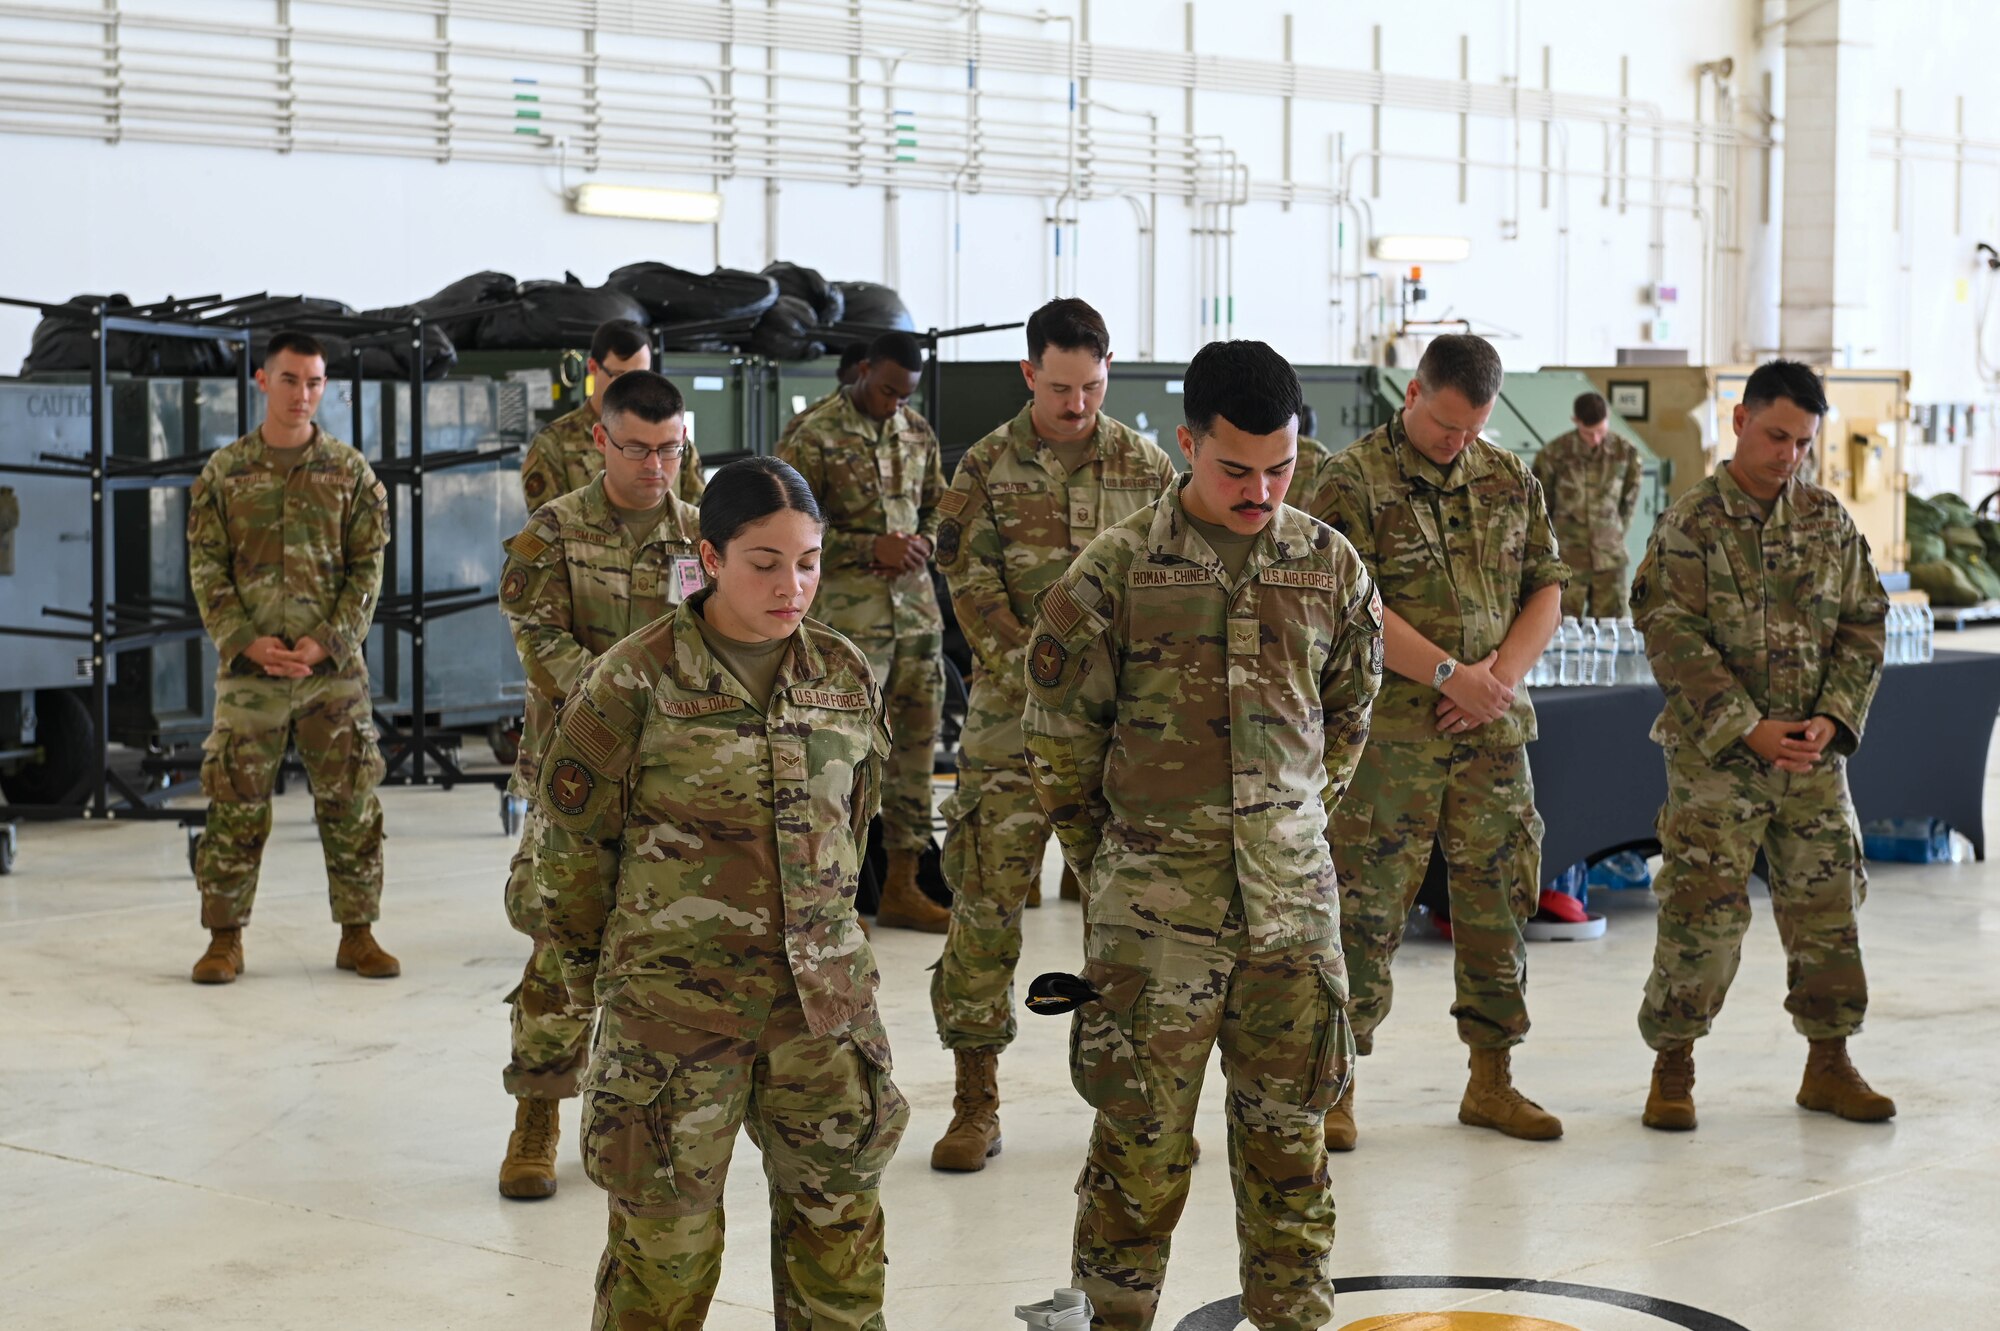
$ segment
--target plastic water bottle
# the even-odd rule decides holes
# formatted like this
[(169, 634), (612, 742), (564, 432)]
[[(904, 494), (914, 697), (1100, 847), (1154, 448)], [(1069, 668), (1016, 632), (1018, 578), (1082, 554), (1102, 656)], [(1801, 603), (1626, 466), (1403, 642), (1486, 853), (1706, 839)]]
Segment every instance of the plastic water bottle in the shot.
[(1643, 637), (1636, 628), (1633, 617), (1626, 616), (1616, 620), (1620, 641), (1620, 683), (1642, 683), (1649, 677), (1650, 669), (1644, 651)]
[(1925, 602), (1915, 606), (1918, 616), (1918, 636), (1919, 644), (1918, 659), (1923, 662), (1929, 662), (1934, 659), (1935, 645), (1935, 615), (1929, 603)]
[(1909, 629), (1908, 606), (1892, 601), (1889, 606), (1885, 627), (1885, 664), (1898, 665), (1906, 663), (1911, 659)]
[(1596, 619), (1597, 637), (1597, 683), (1601, 686), (1609, 686), (1618, 682), (1617, 673), (1621, 648), (1617, 620), (1609, 616)]
[(1566, 687), (1583, 682), (1580, 677), (1582, 663), (1580, 659), (1583, 642), (1580, 622), (1575, 616), (1567, 616), (1562, 619), (1556, 637), (1558, 652), (1558, 683)]

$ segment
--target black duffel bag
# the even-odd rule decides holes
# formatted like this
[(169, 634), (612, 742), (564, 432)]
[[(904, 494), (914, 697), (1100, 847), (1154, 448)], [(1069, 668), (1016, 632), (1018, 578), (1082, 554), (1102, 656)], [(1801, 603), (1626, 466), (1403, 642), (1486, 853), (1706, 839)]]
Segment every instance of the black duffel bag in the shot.
[(428, 315), (466, 311), (470, 313), (438, 325), (457, 350), (474, 350), (479, 325), (484, 316), (479, 307), (500, 304), (513, 299), (519, 286), (511, 275), (491, 270), (473, 274), (447, 285), (432, 296), (415, 303), (414, 308)]
[(817, 325), (813, 308), (803, 299), (788, 295), (780, 297), (761, 317), (744, 344), (746, 350), (777, 360), (797, 361), (813, 359), (823, 354), (826, 348), (814, 335)]
[[(409, 379), (411, 366), (411, 340), (406, 332), (388, 341), (372, 342), (361, 349), (362, 376), (367, 379)], [(431, 324), (424, 327), (422, 345), (423, 379), (432, 380), (446, 377), (457, 361), (457, 349), (442, 325)], [(406, 305), (361, 312), (363, 318), (404, 321), (424, 314), (422, 306)], [(330, 366), (330, 373), (336, 376), (348, 372), (348, 364), (344, 360), (339, 367)]]
[(842, 296), (844, 305), (843, 322), (915, 332), (916, 326), (907, 307), (894, 289), (871, 282), (837, 282), (832, 285)]
[[(236, 374), (234, 347), (229, 342), (115, 332), (108, 337), (107, 366), (110, 372), (166, 377), (222, 377)], [(78, 295), (39, 321), (33, 333), (30, 350), (20, 369), (20, 375), (90, 373), (94, 367), (95, 347), (92, 333), (96, 324), (88, 310), (101, 302), (111, 311), (130, 310), (132, 302), (121, 293), (108, 296)]]
[(614, 320), (629, 320), (645, 328), (650, 322), (646, 307), (627, 293), (609, 286), (589, 287), (573, 281), (530, 281), (519, 285), (515, 298), (520, 304), (485, 315), (478, 324), (473, 345), (483, 351), (530, 351), (563, 348), (588, 349), (598, 326)]
[(772, 307), (780, 295), (777, 282), (761, 274), (720, 268), (705, 276), (660, 263), (648, 261), (627, 265), (610, 273), (606, 284), (643, 304), (653, 322), (662, 326), (756, 318)]
[(828, 325), (839, 323), (844, 316), (845, 300), (839, 287), (822, 276), (817, 270), (785, 262), (777, 262), (766, 266), (762, 273), (777, 283), (781, 295), (797, 298), (812, 308), (817, 324)]

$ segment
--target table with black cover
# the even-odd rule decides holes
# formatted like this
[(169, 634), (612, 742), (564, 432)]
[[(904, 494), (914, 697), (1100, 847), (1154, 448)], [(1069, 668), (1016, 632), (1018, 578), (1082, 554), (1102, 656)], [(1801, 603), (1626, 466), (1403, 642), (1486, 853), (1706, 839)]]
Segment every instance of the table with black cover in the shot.
[[(1932, 662), (1888, 666), (1868, 717), (1863, 742), (1849, 762), (1849, 780), (1860, 820), (1937, 817), (1968, 838), (1980, 860), (1986, 858), (1982, 810), (1989, 744), (2000, 707), (2000, 655), (1940, 650)], [(1596, 861), (1621, 850), (1659, 851), (1654, 821), (1666, 797), (1664, 758), (1647, 734), (1663, 706), (1661, 689), (1650, 682), (1602, 687), (1539, 687), (1531, 690), (1540, 736), (1528, 749), (1538, 808), (1546, 825), (1541, 861), (1545, 878), (1580, 860)]]

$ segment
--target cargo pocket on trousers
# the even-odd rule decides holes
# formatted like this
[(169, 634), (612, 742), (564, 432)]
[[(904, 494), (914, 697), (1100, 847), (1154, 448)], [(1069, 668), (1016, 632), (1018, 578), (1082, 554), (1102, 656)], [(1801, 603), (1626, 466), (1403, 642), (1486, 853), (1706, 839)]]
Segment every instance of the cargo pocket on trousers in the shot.
[(680, 1201), (672, 1155), (672, 1119), (668, 1094), (674, 1063), (654, 1053), (644, 1071), (620, 1062), (593, 1057), (583, 1087), (582, 1153), (587, 1176), (635, 1215), (667, 1213)]
[(858, 1172), (880, 1175), (899, 1144), (910, 1115), (908, 1101), (892, 1079), (890, 1048), (885, 1029), (878, 1018), (872, 1017), (857, 1022), (849, 1029), (849, 1038), (861, 1056), (868, 1098), (856, 1147)]
[(980, 796), (977, 786), (966, 783), (961, 776), (960, 784), (941, 806), (940, 814), (945, 820), (947, 829), (942, 849), (941, 866), (945, 881), (955, 893), (964, 891), (968, 883), (975, 882), (977, 877), (978, 808)]
[(1525, 923), (1537, 913), (1540, 900), (1542, 869), (1540, 856), (1546, 824), (1532, 804), (1520, 817), (1526, 841), (1516, 851), (1510, 904), (1517, 922)]
[(1113, 1118), (1147, 1118), (1155, 1115), (1135, 1033), (1135, 1013), (1149, 976), (1138, 967), (1113, 962), (1089, 961), (1080, 976), (1095, 989), (1100, 997), (1077, 1008), (1073, 1017), (1070, 1053), (1072, 1081), (1080, 1096), (1095, 1109)]
[(1345, 983), (1330, 969), (1322, 968), (1318, 974), (1326, 1005), (1316, 1033), (1312, 1070), (1303, 1107), (1314, 1112), (1325, 1112), (1338, 1102), (1351, 1081), (1356, 1054), (1354, 1039), (1346, 1008), (1347, 998)]
[(269, 797), (268, 786), (260, 783), (258, 772), (246, 770), (244, 759), (257, 760), (250, 746), (239, 744), (230, 731), (217, 727), (204, 741), (199, 780), (202, 791), (211, 801), (231, 804), (256, 803)]

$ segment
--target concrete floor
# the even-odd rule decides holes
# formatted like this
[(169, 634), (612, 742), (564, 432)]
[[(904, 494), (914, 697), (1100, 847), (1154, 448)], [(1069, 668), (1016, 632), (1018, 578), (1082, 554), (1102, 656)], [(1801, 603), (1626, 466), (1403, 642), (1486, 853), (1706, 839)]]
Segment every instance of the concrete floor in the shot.
[[(401, 980), (369, 983), (337, 971), (308, 799), (298, 787), (281, 800), (243, 980), (228, 988), (193, 987), (186, 971), (203, 946), (181, 831), (170, 824), (24, 826), (18, 869), (0, 892), (0, 1324), (10, 1327), (583, 1327), (606, 1209), (576, 1158), (574, 1105), (566, 1106), (560, 1195), (544, 1203), (505, 1202), (493, 1186), (513, 1107), (499, 1088), (508, 1032), (502, 1003), (526, 951), (501, 917), (500, 890), (509, 851), (490, 788), (388, 791), (389, 878), (380, 937), (405, 963)], [(1361, 1149), (1334, 1162), (1342, 1225), (1333, 1265), (1339, 1277), (1422, 1275), (1534, 1278), (1629, 1291), (1708, 1309), (1753, 1331), (2000, 1325), (2000, 1140), (1991, 1128), (2000, 1098), (2000, 867), (1876, 866), (1863, 928), (1875, 998), (1857, 1062), (1902, 1108), (1890, 1126), (1851, 1125), (1793, 1107), (1804, 1047), (1780, 1009), (1784, 965), (1764, 901), (1721, 1029), (1700, 1048), (1700, 1131), (1663, 1136), (1638, 1123), (1650, 1062), (1632, 1022), (1652, 938), (1649, 893), (1598, 894), (1612, 927), (1602, 942), (1536, 945), (1532, 959), (1535, 1032), (1516, 1062), (1522, 1086), (1567, 1121), (1562, 1143), (1520, 1144), (1454, 1122), (1465, 1059), (1450, 1030), (1448, 949), (1414, 941), (1399, 960), (1399, 1004), (1360, 1083)], [(927, 1151), (949, 1117), (950, 1062), (934, 1040), (925, 987), (938, 939), (893, 931), (879, 938), (884, 1007), (914, 1121), (887, 1179), (891, 1325), (907, 1330), (1003, 1331), (1014, 1307), (1066, 1282), (1072, 1193), (1090, 1118), (1068, 1084), (1065, 1022), (1024, 1016), (1022, 1038), (1002, 1062), (1006, 1151), (980, 1176), (932, 1173)], [(1236, 1289), (1230, 1197), (1214, 1075), (1204, 1111), (1208, 1162), (1198, 1168), (1158, 1325), (1165, 1330)], [(1642, 1310), (1540, 1295), (1441, 1290), (1344, 1294), (1334, 1325), (1419, 1309), (1473, 1308), (1607, 1331), (1674, 1325)], [(746, 1140), (727, 1195), (734, 1228), (711, 1328), (741, 1331), (770, 1326), (761, 1170)], [(1028, 916), (1026, 974), (1076, 965), (1078, 909), (1053, 900)]]

